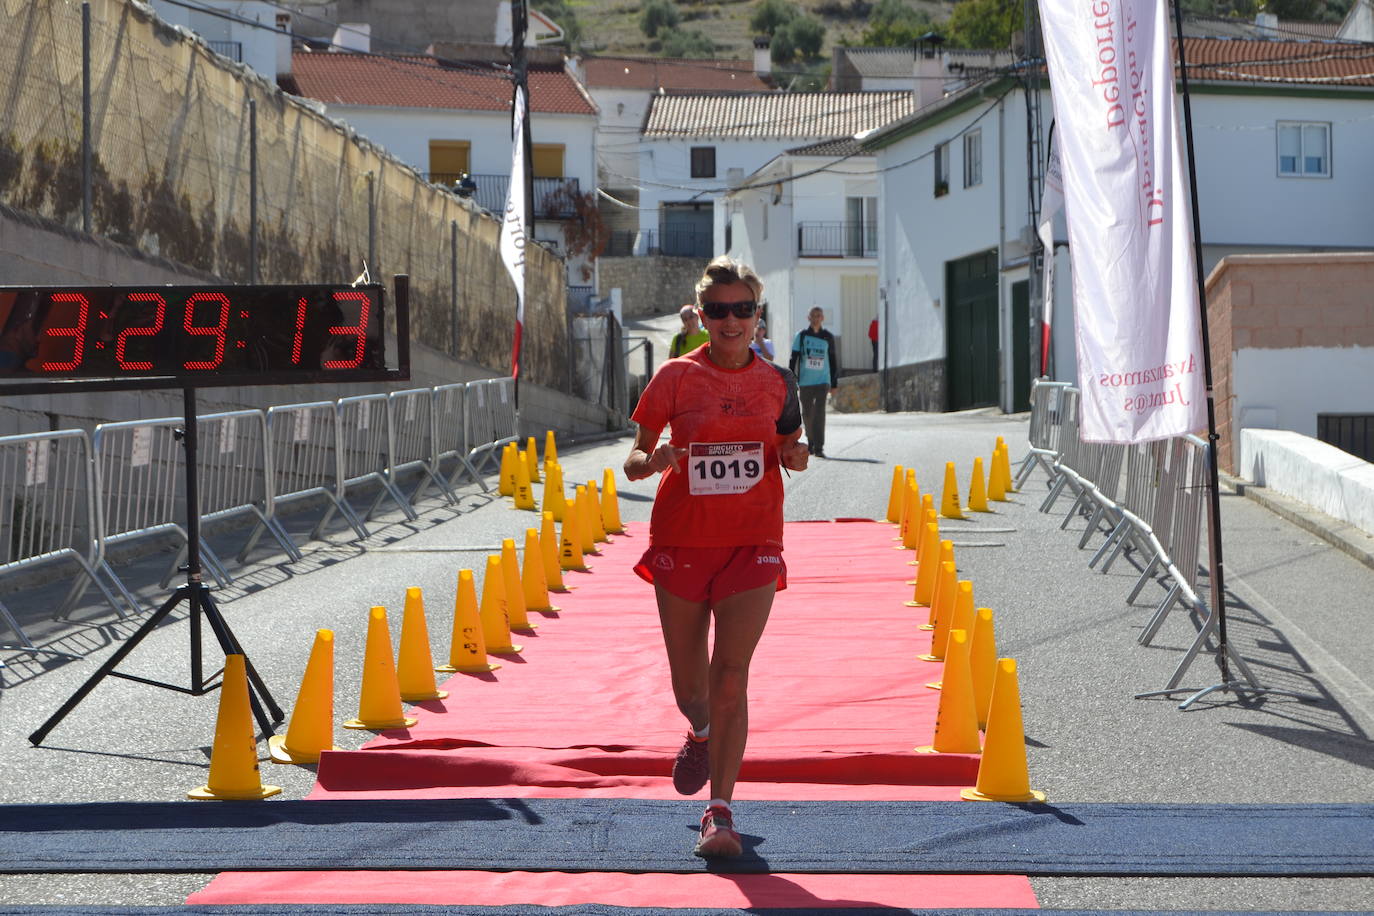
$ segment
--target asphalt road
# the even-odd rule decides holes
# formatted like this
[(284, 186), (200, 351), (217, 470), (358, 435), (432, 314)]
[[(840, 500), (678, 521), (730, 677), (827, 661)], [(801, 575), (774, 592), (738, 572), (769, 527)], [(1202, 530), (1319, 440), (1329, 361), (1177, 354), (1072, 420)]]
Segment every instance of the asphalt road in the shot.
[[(1196, 632), (1183, 611), (1173, 611), (1151, 647), (1135, 641), (1163, 590), (1150, 584), (1133, 607), (1124, 602), (1138, 572), (1121, 561), (1105, 576), (1087, 568), (1089, 553), (1076, 547), (1085, 522), (1076, 518), (1060, 529), (1067, 499), (1051, 515), (1037, 512), (1046, 479), (1038, 470), (1025, 490), (993, 515), (941, 528), (959, 544), (960, 575), (974, 580), (979, 604), (996, 608), (999, 652), (1018, 658), (1032, 786), (1063, 802), (1374, 802), (1374, 654), (1368, 650), (1374, 571), (1242, 496), (1222, 496), (1230, 638), (1262, 685), (1313, 694), (1315, 702), (1217, 692), (1180, 712), (1178, 699), (1135, 699), (1134, 694), (1164, 686)], [(61, 593), (53, 586), (2, 597), (38, 640), (81, 656), (78, 661), (7, 654), (0, 700), (0, 801), (11, 803), (178, 799), (205, 780), (216, 709), (214, 696), (196, 697), (107, 678), (35, 749), (26, 738), (138, 627), (140, 620), (120, 621), (89, 597), (73, 622), (52, 622), (48, 611)], [(336, 631), (336, 715), (358, 691), (368, 606), (386, 604), (398, 633), (403, 589), (420, 585), (427, 595), (450, 594), (456, 568), (477, 570), (507, 536), (518, 540), (533, 517), (468, 486), (456, 509), (430, 498), (415, 523), (384, 515), (365, 544), (309, 542), (302, 562), (288, 565), (262, 545), (230, 587), (214, 590), (218, 605), (283, 707), (290, 707), (317, 627)], [(895, 463), (915, 468), (924, 489), (938, 488), (945, 462), (953, 460), (965, 481), (974, 455), (989, 455), (995, 436), (1006, 437), (1015, 463), (1025, 448), (1026, 418), (975, 412), (951, 415), (902, 414), (830, 415), (825, 458), (787, 481), (787, 517), (794, 520), (881, 516)], [(1043, 907), (1090, 908), (1374, 910), (1374, 879), (1036, 879), (1032, 881)], [(175, 904), (208, 881), (209, 875), (0, 876), (0, 898), (11, 903)], [(626, 483), (619, 471), (629, 439), (559, 445), (567, 481), (600, 480), (603, 468), (616, 468), (623, 519), (648, 520), (653, 483)], [(179, 609), (129, 656), (123, 670), (185, 683), (191, 654), (184, 610)], [(171, 556), (163, 553), (124, 569), (150, 607), (168, 594), (154, 581)], [(284, 798), (303, 798), (313, 783), (312, 768), (264, 766), (265, 780), (284, 787)], [(1211, 655), (1203, 655), (1182, 681), (1202, 688), (1220, 679)], [(339, 747), (359, 747), (372, 733), (339, 729)], [(230, 530), (215, 539), (230, 554), (243, 532)], [(429, 612), (432, 637), (447, 625), (448, 614)], [(291, 525), (302, 534), (314, 518), (299, 517)]]

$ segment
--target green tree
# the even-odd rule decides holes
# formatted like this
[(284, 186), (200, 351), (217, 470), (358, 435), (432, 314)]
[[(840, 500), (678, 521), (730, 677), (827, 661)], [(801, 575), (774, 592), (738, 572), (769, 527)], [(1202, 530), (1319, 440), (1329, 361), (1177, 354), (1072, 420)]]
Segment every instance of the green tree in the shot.
[(749, 21), (750, 26), (754, 33), (775, 36), (779, 29), (800, 15), (798, 8), (787, 0), (763, 0), (756, 8)]
[(681, 22), (681, 15), (673, 0), (646, 0), (640, 15), (640, 29), (648, 37), (652, 38), (658, 35), (660, 31), (674, 28)]
[(880, 0), (869, 19), (869, 26), (864, 32), (860, 41), (862, 45), (876, 47), (910, 47), (923, 35), (935, 30), (936, 23), (929, 13), (923, 10), (919, 11), (909, 6), (902, 0)]
[(1024, 27), (1023, 5), (1022, 0), (957, 0), (947, 24), (947, 37), (950, 46), (961, 48), (992, 49), (1005, 49), (1010, 47), (1013, 34)]
[(707, 35), (697, 29), (685, 29), (670, 28), (660, 31), (661, 56), (676, 58), (712, 59), (715, 55), (715, 45)]
[(796, 57), (809, 60), (819, 56), (824, 43), (825, 27), (820, 21), (808, 15), (799, 15), (783, 25), (773, 34), (770, 56), (774, 62), (785, 63)]
[(562, 43), (570, 50), (576, 50), (581, 47), (584, 36), (582, 26), (577, 18), (573, 9), (566, 0), (538, 0), (531, 6), (552, 19), (563, 29), (564, 37)]

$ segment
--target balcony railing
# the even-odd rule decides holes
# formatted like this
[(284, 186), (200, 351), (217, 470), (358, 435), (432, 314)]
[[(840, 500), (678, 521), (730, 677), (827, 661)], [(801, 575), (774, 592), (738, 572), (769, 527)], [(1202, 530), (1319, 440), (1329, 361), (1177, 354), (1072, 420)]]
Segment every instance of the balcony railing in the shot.
[(217, 53), (236, 62), (242, 62), (242, 42), (238, 41), (216, 40), (208, 40), (207, 42), (210, 48)]
[(846, 221), (806, 221), (798, 223), (798, 257), (858, 258), (876, 258), (878, 249), (877, 224), (871, 221), (858, 222)]
[[(571, 219), (577, 216), (572, 197), (580, 193), (578, 178), (535, 178), (533, 182), (534, 214), (536, 219)], [(470, 178), (476, 186), (471, 198), (483, 209), (498, 215), (504, 211), (508, 194), (510, 175), (472, 174)], [(431, 173), (426, 176), (430, 182), (453, 187), (462, 176), (455, 173)]]

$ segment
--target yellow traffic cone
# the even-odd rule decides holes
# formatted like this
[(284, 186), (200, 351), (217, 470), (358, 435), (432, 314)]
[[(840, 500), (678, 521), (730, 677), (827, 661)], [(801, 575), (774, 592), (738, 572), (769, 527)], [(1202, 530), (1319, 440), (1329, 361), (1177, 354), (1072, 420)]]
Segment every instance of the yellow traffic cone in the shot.
[[(923, 520), (919, 530), (915, 559), (910, 563), (919, 566), (921, 556), (924, 555), (928, 540), (932, 549), (937, 550), (940, 540), (938, 531), (939, 527), (938, 523), (939, 519), (938, 513), (932, 508), (932, 495), (928, 493), (922, 495), (922, 508), (920, 515)], [(928, 525), (935, 525), (936, 530), (933, 535), (928, 532)], [(913, 580), (907, 584), (915, 584), (915, 580)]]
[(970, 644), (970, 665), (972, 676), (974, 699), (980, 728), (985, 729), (987, 725), (989, 706), (997, 664), (993, 614), (990, 608), (980, 608), (976, 611)]
[(555, 521), (561, 523), (564, 519), (566, 505), (561, 468), (557, 463), (548, 463), (546, 469), (543, 496), (541, 504), (541, 513), (551, 513)]
[(590, 554), (599, 556), (599, 551), (596, 547), (595, 532), (589, 495), (585, 485), (578, 485), (575, 490), (574, 511), (577, 516), (577, 531), (579, 535), (579, 545), (584, 555)]
[(1006, 492), (1006, 485), (1003, 480), (1000, 471), (1000, 463), (1004, 446), (999, 439), (999, 443), (995, 447), (988, 471), (988, 478), (987, 495), (989, 500), (1001, 502), (1007, 501)]
[(1001, 437), (996, 440), (1001, 447), (1001, 457), (996, 462), (997, 469), (1004, 491), (1013, 493), (1016, 489), (1011, 473), (1008, 447)]
[[(974, 621), (974, 615), (972, 581), (967, 580), (956, 581), (949, 623), (949, 632), (959, 628), (967, 634), (971, 634)], [(943, 689), (943, 680), (927, 683), (926, 686), (932, 689)], [(945, 664), (949, 665), (950, 647), (947, 636), (944, 658)]]
[(461, 569), (459, 573), (448, 665), (436, 666), (436, 671), (444, 673), (461, 672), (488, 672), (498, 669), (500, 665), (489, 661), (487, 656), (482, 623), (478, 607), (473, 574), (470, 569)]
[(513, 443), (508, 443), (502, 450), (500, 473), (498, 481), (498, 491), (501, 496), (513, 496), (515, 492), (515, 482), (516, 482), (513, 453), (514, 447)]
[(968, 662), (967, 632), (961, 629), (952, 629), (949, 634), (950, 653), (945, 665), (944, 688), (941, 692), (932, 744), (915, 748), (916, 752), (977, 754), (981, 751)]
[[(918, 628), (924, 630), (936, 630), (937, 618), (945, 604), (952, 600), (952, 594), (957, 578), (948, 575), (944, 569), (944, 563), (954, 563), (953, 542), (949, 540), (942, 540), (933, 554), (932, 569), (927, 572), (931, 577), (929, 599), (926, 603), (929, 612), (927, 622)], [(944, 598), (940, 599), (940, 592), (942, 588), (949, 590)], [(943, 643), (932, 643), (933, 652)]]
[(528, 620), (521, 571), (513, 538), (504, 538), (502, 544), (501, 565), (506, 599), (507, 617), (511, 631), (527, 633), (537, 629), (537, 625)]
[(482, 624), (484, 641), (488, 652), (495, 654), (513, 654), (521, 652), (523, 647), (512, 643), (501, 559), (500, 555), (489, 555), (484, 578), (482, 597), (479, 614)]
[[(914, 469), (909, 468), (905, 470), (903, 479), (900, 485), (897, 526), (898, 524), (898, 533), (893, 537), (894, 541), (903, 542), (909, 523), (916, 520), (909, 517), (910, 505), (907, 498), (907, 490), (915, 484), (915, 473)], [(894, 549), (904, 549), (899, 546)]]
[(517, 457), (514, 462), (515, 477), (514, 490), (514, 509), (536, 511), (536, 506), (527, 461), (519, 456), (517, 451)]
[(273, 762), (283, 764), (318, 763), (322, 750), (336, 749), (333, 742), (333, 697), (334, 633), (327, 629), (318, 629), (316, 635), (285, 736), (273, 735), (268, 738), (269, 755)]
[(406, 591), (401, 636), (398, 654), (397, 673), (400, 696), (404, 702), (413, 702), (446, 698), (449, 693), (438, 689), (434, 677), (435, 669), (424, 610), (422, 590), (417, 587), (409, 587)]
[(556, 613), (561, 609), (552, 605), (549, 598), (545, 568), (545, 558), (541, 546), (538, 530), (527, 527), (524, 552), (524, 564), (522, 572), (523, 593), (527, 612)]
[(557, 454), (555, 434), (553, 429), (546, 430), (544, 458), (546, 463), (552, 462), (557, 463)]
[(890, 487), (885, 517), (888, 522), (896, 524), (901, 522), (901, 501), (904, 490), (904, 469), (902, 465), (896, 465), (893, 470), (892, 481)]
[(983, 754), (974, 788), (965, 788), (959, 793), (963, 799), (1011, 802), (1043, 802), (1047, 799), (1043, 792), (1029, 788), (1027, 761), (1016, 661), (1010, 658), (999, 658), (992, 694)]
[(231, 654), (226, 656), (207, 784), (187, 792), (188, 798), (200, 800), (248, 800), (265, 798), (282, 792), (280, 787), (262, 784), (258, 764), (255, 733), (252, 720), (245, 657), (241, 654)]
[(928, 523), (925, 527), (925, 537), (923, 551), (927, 559), (918, 565), (912, 600), (905, 602), (906, 606), (915, 607), (929, 607), (932, 600), (938, 569), (938, 563), (928, 561), (931, 557), (938, 557), (939, 552), (938, 529), (933, 525)]
[(540, 481), (539, 463), (536, 441), (532, 435), (527, 438), (527, 443), (524, 456), (526, 460), (529, 476), (531, 483), (536, 483)]
[(608, 534), (605, 528), (598, 485), (594, 480), (589, 480), (586, 485), (594, 540), (597, 543), (609, 542)]
[(964, 518), (960, 502), (955, 464), (947, 461), (945, 473), (940, 512), (943, 517), (958, 519)]
[(560, 561), (560, 543), (554, 523), (554, 518), (552, 512), (544, 512), (541, 525), (540, 544), (543, 558), (548, 590), (554, 592), (566, 592), (570, 590), (564, 583), (562, 577), (562, 565)]
[(358, 716), (343, 723), (346, 728), (376, 730), (410, 727), (418, 720), (404, 715), (401, 702), (399, 685), (385, 607), (375, 606), (370, 611), (365, 651)]
[(624, 534), (624, 529), (620, 514), (618, 504), (618, 497), (613, 470), (605, 467), (603, 474), (603, 480), (601, 498), (601, 505), (603, 524), (607, 534)]
[(575, 501), (565, 514), (561, 533), (559, 562), (561, 570), (587, 570), (582, 545), (582, 537), (579, 530), (579, 511)]
[(907, 488), (907, 495), (905, 501), (909, 507), (905, 514), (907, 519), (903, 524), (902, 548), (915, 551), (919, 548), (921, 525), (920, 502), (920, 493), (913, 476)]
[(968, 508), (973, 511), (982, 512), (990, 512), (984, 482), (984, 472), (983, 461), (981, 457), (975, 457), (969, 491)]

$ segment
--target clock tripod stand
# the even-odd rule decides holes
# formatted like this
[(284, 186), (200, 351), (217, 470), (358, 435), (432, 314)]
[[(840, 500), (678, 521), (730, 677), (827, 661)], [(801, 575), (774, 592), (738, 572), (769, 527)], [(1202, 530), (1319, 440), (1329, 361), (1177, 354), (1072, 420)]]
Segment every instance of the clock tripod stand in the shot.
[[(249, 686), (250, 703), (255, 717), (264, 733), (271, 735), (284, 716), (219, 610), (203, 580), (200, 558), (200, 532), (197, 454), (197, 420), (194, 388), (183, 387), (184, 427), (181, 437), (185, 461), (186, 530), (187, 540), (186, 582), (174, 590), (173, 594), (143, 622), (132, 636), (28, 738), (36, 747), (107, 675), (200, 697), (220, 687), (223, 668), (206, 676), (202, 645), (203, 623), (208, 624), (224, 654), (244, 654)], [(190, 686), (184, 686), (117, 671), (118, 665), (184, 601), (188, 608), (190, 651)]]

